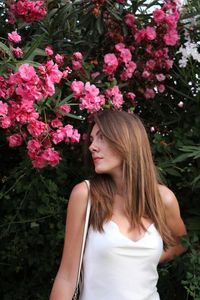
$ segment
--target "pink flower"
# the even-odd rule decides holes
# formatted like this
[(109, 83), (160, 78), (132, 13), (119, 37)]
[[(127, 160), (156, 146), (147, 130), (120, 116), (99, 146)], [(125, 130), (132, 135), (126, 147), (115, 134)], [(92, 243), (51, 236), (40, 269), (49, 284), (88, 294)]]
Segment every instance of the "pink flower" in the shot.
[(132, 77), (134, 72), (136, 68), (136, 66), (135, 62), (131, 61), (127, 63), (125, 68), (123, 72), (121, 73), (120, 78), (125, 81), (125, 80), (129, 80), (127, 79)]
[(124, 19), (125, 24), (130, 27), (134, 27), (133, 26), (135, 23), (135, 16), (133, 14), (130, 13), (126, 14), (126, 15)]
[(0, 101), (0, 115), (1, 117), (5, 117), (7, 115), (8, 111), (8, 107), (7, 103), (2, 103), (4, 102)]
[(27, 128), (29, 132), (32, 136), (37, 138), (38, 137), (47, 129), (47, 127), (46, 123), (36, 120), (33, 121), (28, 124)]
[(52, 56), (53, 55), (53, 51), (52, 46), (47, 46), (45, 49), (45, 54), (48, 56)]
[(167, 59), (166, 61), (165, 59), (165, 66), (167, 70), (171, 69), (173, 65), (173, 60), (171, 60)]
[(160, 84), (159, 83), (158, 88), (159, 93), (163, 93), (165, 91), (165, 87), (164, 84)]
[(160, 58), (165, 57), (165, 59), (168, 54), (168, 49), (164, 48), (162, 49), (158, 49), (157, 52), (156, 50), (154, 54), (156, 58)]
[(64, 139), (66, 136), (66, 129), (65, 131), (64, 127), (61, 127), (57, 129), (57, 131), (52, 133), (52, 140), (54, 144), (57, 144), (64, 140)]
[(29, 140), (27, 144), (27, 149), (32, 152), (38, 151), (41, 147), (41, 143), (37, 140), (33, 139), (31, 140)]
[(146, 99), (151, 99), (155, 97), (155, 93), (153, 89), (149, 88), (146, 88), (144, 95)]
[(38, 140), (32, 139), (33, 140), (29, 140), (27, 144), (28, 154), (31, 159), (35, 159), (36, 158), (38, 154), (40, 149), (41, 149), (41, 144)]
[(95, 96), (95, 97), (91, 95), (87, 95), (84, 97), (80, 98), (81, 103), (80, 104), (80, 109), (87, 109), (89, 113), (94, 113), (98, 111), (101, 107), (101, 106), (105, 104), (105, 97), (103, 95)]
[(165, 78), (166, 78), (164, 74), (160, 73), (161, 74), (156, 74), (156, 79), (160, 82), (165, 80)]
[(118, 61), (116, 55), (112, 53), (109, 53), (104, 56), (104, 61), (103, 72), (109, 75), (112, 75), (116, 70), (118, 66)]
[[(16, 94), (16, 95), (20, 96), (23, 103), (25, 106), (25, 104), (30, 106), (31, 105), (37, 100), (39, 100), (43, 98), (42, 90), (37, 85), (37, 80), (40, 79), (36, 76), (29, 82), (27, 81), (25, 85), (24, 82), (23, 82), (17, 86), (15, 90)], [(35, 78), (35, 84), (33, 81)]]
[(59, 83), (62, 77), (62, 72), (58, 69), (58, 65), (56, 64), (51, 60), (50, 60), (46, 63), (45, 68), (46, 66), (46, 73), (49, 77), (53, 84), (54, 83)]
[(63, 129), (64, 135), (65, 133), (64, 139), (65, 137), (65, 142), (69, 142), (69, 138), (70, 140), (73, 135), (73, 133), (74, 129), (73, 131), (73, 126), (69, 124), (67, 124)]
[(38, 169), (45, 167), (46, 163), (46, 160), (41, 156), (43, 155), (39, 156), (36, 156), (34, 160), (33, 159), (32, 163), (35, 168), (40, 168)]
[(157, 23), (161, 23), (164, 19), (165, 18), (165, 14), (163, 10), (159, 9), (156, 9), (153, 13), (153, 17), (155, 22)]
[(125, 48), (125, 44), (123, 43), (119, 43), (115, 45), (115, 49), (120, 52), (121, 50)]
[(23, 56), (23, 52), (21, 48), (17, 47), (18, 48), (14, 48), (13, 47), (12, 52), (15, 56), (15, 57), (20, 58)]
[(171, 15), (167, 15), (165, 18), (165, 21), (168, 26), (169, 29), (170, 27), (170, 30), (175, 29), (176, 29), (177, 23), (177, 16), (173, 14), (169, 14)]
[(7, 81), (5, 77), (0, 75), (0, 97), (5, 98), (7, 94), (8, 89), (7, 85)]
[(82, 52), (74, 52), (73, 54), (73, 58), (76, 60), (80, 60), (80, 62), (83, 58), (82, 54), (80, 53)]
[(57, 118), (55, 118), (55, 119), (51, 121), (51, 126), (54, 128), (58, 128), (63, 126), (62, 122)]
[(150, 26), (147, 26), (146, 29), (146, 39), (152, 41), (150, 40), (155, 40), (156, 36), (156, 32), (154, 28)]
[(60, 154), (59, 152), (54, 150), (54, 148), (49, 148), (45, 150), (44, 151), (41, 156), (42, 156), (43, 159), (47, 161), (46, 162), (50, 165), (53, 166), (53, 167), (57, 165), (61, 159)]
[(23, 64), (19, 67), (18, 72), (21, 78), (25, 81), (31, 81), (36, 75), (36, 74), (35, 70), (33, 66), (26, 63), (24, 64)]
[(64, 55), (62, 54), (63, 55), (57, 54), (56, 53), (55, 60), (57, 64), (62, 64), (64, 60)]
[(81, 69), (82, 67), (82, 63), (79, 61), (73, 60), (72, 63), (72, 69), (76, 71)]
[(151, 59), (147, 61), (146, 64), (147, 69), (152, 70), (155, 68), (156, 64), (157, 63), (153, 60)]
[(83, 95), (80, 99), (80, 109), (86, 109), (89, 111), (87, 112), (93, 113), (97, 111), (101, 108), (101, 106), (105, 104), (105, 98), (103, 95), (99, 95), (99, 89), (93, 84), (91, 85), (88, 81), (85, 85), (85, 95)]
[(71, 111), (71, 107), (69, 105), (65, 104), (62, 105), (58, 107), (59, 109), (60, 110), (64, 112), (65, 113), (69, 113)]
[(164, 36), (163, 39), (166, 45), (171, 46), (172, 46), (176, 45), (177, 41), (178, 41), (179, 37), (177, 33), (177, 31), (172, 29), (173, 30), (169, 30)]
[[(31, 114), (28, 108), (28, 111), (22, 107), (22, 105), (17, 104), (13, 101), (9, 101), (9, 113), (8, 115), (11, 120), (12, 124), (12, 125), (16, 125), (16, 123), (21, 123), (22, 125), (27, 123), (29, 118), (31, 118)], [(31, 109), (34, 110), (34, 108)]]
[(23, 141), (23, 140), (22, 136), (18, 133), (14, 134), (8, 137), (7, 140), (9, 144), (10, 147), (17, 147), (21, 145)]
[(127, 98), (133, 101), (134, 101), (134, 100), (136, 96), (134, 93), (130, 92), (129, 91), (126, 95)]
[(115, 86), (106, 90), (106, 95), (111, 98), (113, 106), (117, 109), (120, 109), (121, 108), (123, 103), (124, 103), (123, 97), (120, 91), (118, 86)]
[(86, 94), (90, 94), (90, 95), (95, 97), (96, 96), (99, 94), (99, 89), (93, 84), (91, 85), (88, 81), (85, 85), (85, 92)]
[(140, 43), (141, 41), (145, 39), (146, 35), (146, 31), (144, 28), (140, 30), (137, 30), (135, 34), (134, 35), (134, 36), (136, 43)]
[(55, 92), (55, 88), (54, 84), (51, 79), (48, 75), (46, 75), (44, 87), (45, 91), (44, 95), (47, 96), (52, 96)]
[(4, 118), (0, 118), (0, 127), (4, 129), (9, 128), (12, 124), (11, 119), (8, 117), (2, 117)]
[(131, 61), (132, 57), (132, 55), (129, 49), (125, 48), (124, 48), (120, 50), (120, 60), (126, 64)]
[(12, 31), (14, 32), (8, 33), (8, 38), (10, 42), (15, 43), (19, 43), (21, 41), (21, 37), (16, 31)]
[(79, 98), (81, 95), (83, 91), (84, 87), (84, 83), (82, 81), (78, 81), (74, 80), (71, 85), (71, 90), (73, 91), (74, 95), (75, 98)]
[(169, 0), (171, 1), (166, 1), (163, 6), (163, 9), (168, 10), (172, 10), (176, 9), (177, 3), (179, 1), (175, 1)]
[(146, 79), (150, 77), (151, 73), (149, 71), (145, 70), (144, 70), (142, 74), (142, 77)]
[(71, 143), (76, 143), (80, 141), (80, 134), (79, 134), (77, 129), (75, 129), (71, 138)]

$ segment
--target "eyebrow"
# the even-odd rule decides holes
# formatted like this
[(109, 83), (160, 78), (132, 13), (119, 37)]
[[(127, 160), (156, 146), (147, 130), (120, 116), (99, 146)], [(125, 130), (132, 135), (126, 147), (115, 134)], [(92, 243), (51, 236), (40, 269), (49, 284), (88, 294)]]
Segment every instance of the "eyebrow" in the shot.
[[(98, 136), (101, 132), (102, 131), (98, 130), (95, 135)], [(93, 138), (92, 134), (91, 136), (90, 134), (90, 140), (94, 139)]]

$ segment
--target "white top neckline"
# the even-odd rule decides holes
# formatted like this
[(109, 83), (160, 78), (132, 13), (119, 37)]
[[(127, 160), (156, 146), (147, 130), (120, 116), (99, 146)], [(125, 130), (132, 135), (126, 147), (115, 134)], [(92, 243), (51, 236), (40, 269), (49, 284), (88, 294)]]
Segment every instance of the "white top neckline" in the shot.
[(156, 229), (154, 223), (151, 223), (146, 230), (141, 236), (141, 237), (136, 240), (130, 238), (123, 233), (121, 231), (119, 226), (115, 221), (111, 220), (109, 220), (109, 221), (105, 223), (105, 225), (109, 225), (110, 224), (117, 229), (118, 233), (125, 239), (131, 242), (132, 243), (138, 243), (143, 240), (146, 236), (152, 230)]

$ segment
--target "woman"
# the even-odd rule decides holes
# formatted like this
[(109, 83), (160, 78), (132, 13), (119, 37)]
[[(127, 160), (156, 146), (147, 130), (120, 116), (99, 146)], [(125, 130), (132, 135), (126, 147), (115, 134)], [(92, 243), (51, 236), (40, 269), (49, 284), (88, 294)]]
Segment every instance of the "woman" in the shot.
[[(90, 218), (90, 222), (83, 261), (83, 272), (84, 282), (80, 297), (81, 300), (159, 300), (156, 286), (158, 278), (157, 269), (157, 264), (166, 261), (184, 252), (185, 248), (180, 244), (180, 237), (186, 234), (186, 230), (180, 215), (178, 203), (172, 191), (158, 182), (146, 131), (140, 119), (135, 115), (120, 111), (106, 110), (95, 115), (90, 137), (89, 149), (94, 166), (95, 174), (90, 181), (90, 188), (92, 203)], [(87, 185), (83, 182), (74, 187), (69, 200), (64, 248), (61, 263), (53, 287), (50, 300), (71, 300), (75, 289), (79, 259), (88, 195)]]

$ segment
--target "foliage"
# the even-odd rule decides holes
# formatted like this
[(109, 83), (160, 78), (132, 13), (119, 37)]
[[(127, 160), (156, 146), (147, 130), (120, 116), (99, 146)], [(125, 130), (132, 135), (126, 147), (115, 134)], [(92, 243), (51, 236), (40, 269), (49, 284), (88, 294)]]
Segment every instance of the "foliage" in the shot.
[(67, 196), (75, 183), (82, 180), (85, 172), (84, 167), (80, 169), (80, 162), (77, 158), (81, 149), (76, 149), (71, 155), (70, 160), (67, 151), (62, 154), (65, 158), (61, 165), (53, 170), (47, 169), (40, 171), (32, 168), (30, 164), (27, 160), (16, 164), (13, 168), (12, 172), (2, 178), (3, 184), (0, 195), (1, 202), (0, 223), (0, 248), (1, 254), (0, 267), (0, 291), (1, 299), (5, 300), (38, 299), (47, 299), (61, 257), (63, 242), (67, 200)]
[(186, 254), (184, 262), (186, 271), (186, 275), (184, 280), (182, 282), (188, 293), (188, 295), (190, 295), (196, 300), (200, 299), (200, 284), (199, 286), (200, 280), (200, 253), (199, 238), (195, 233), (194, 235), (189, 238), (191, 239), (186, 239), (185, 242), (186, 246), (188, 247), (190, 251)]

